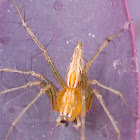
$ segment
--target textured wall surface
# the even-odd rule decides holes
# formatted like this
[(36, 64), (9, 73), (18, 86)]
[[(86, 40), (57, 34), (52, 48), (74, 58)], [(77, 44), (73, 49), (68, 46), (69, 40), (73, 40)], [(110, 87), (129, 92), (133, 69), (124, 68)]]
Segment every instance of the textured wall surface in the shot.
[[(126, 12), (125, 2), (121, 0), (110, 0), (106, 1), (92, 0), (84, 1), (86, 0), (46, 0), (48, 1), (40, 0), (16, 0), (29, 26), (44, 46), (52, 39), (50, 45), (46, 48), (59, 72), (62, 76), (65, 79), (68, 66), (75, 47), (79, 40), (83, 43), (85, 63), (94, 55), (98, 48), (108, 36), (112, 35), (117, 32), (127, 23), (128, 19)], [(129, 28), (128, 28), (112, 41), (96, 60), (88, 72), (88, 79), (97, 79), (102, 83), (115, 89), (121, 91), (133, 112), (136, 113), (139, 109), (137, 104), (138, 90), (138, 72), (136, 66), (135, 56), (136, 56), (133, 42), (132, 33)], [(36, 45), (22, 26), (20, 18), (12, 1), (6, 0), (0, 0), (0, 68), (14, 68), (16, 67), (21, 70), (33, 70), (41, 73), (47, 77), (51, 81), (61, 90), (61, 88), (56, 81), (44, 57)], [(71, 124), (66, 128), (55, 127), (55, 121), (59, 114), (52, 110), (48, 96), (44, 94), (24, 115), (18, 123), (10, 135), (9, 140), (55, 140), (70, 140), (68, 139), (80, 140), (80, 132), (72, 128)], [(27, 104), (37, 95), (40, 89), (39, 87), (14, 91), (0, 96), (0, 139), (4, 139), (13, 121)], [(120, 128), (122, 140), (137, 140), (136, 119), (130, 114), (128, 110), (122, 102), (119, 97), (103, 89), (96, 87), (102, 95), (108, 108), (113, 116), (117, 125)], [(86, 140), (117, 140), (117, 136), (113, 127), (110, 121), (96, 98), (94, 98), (92, 107), (86, 118)], [(37, 79), (30, 76), (3, 72), (0, 81), (0, 91), (10, 88), (20, 86), (24, 84), (28, 81), (36, 80)]]
[[(133, 0), (135, 1), (128, 0), (128, 6), (130, 13), (131, 17), (133, 20), (133, 24), (135, 35), (137, 50), (137, 55), (139, 63), (139, 69), (140, 67), (140, 7), (139, 9), (140, 1), (138, 0)], [(139, 135), (139, 140), (140, 140), (140, 136)]]

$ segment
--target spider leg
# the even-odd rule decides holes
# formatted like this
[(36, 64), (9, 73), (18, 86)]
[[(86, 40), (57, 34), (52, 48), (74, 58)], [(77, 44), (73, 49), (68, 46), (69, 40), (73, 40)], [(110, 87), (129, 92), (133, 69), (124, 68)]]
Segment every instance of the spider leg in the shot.
[(59, 92), (57, 88), (56, 89), (55, 85), (52, 84), (49, 80), (44, 77), (44, 79), (41, 83), (40, 85), (43, 89), (44, 88), (49, 85), (50, 85), (52, 86), (48, 89), (46, 90), (48, 91), (45, 91), (47, 94), (51, 102), (52, 107), (54, 111), (57, 111), (57, 97)]
[(0, 91), (0, 95), (4, 94), (5, 93), (17, 90), (25, 88), (34, 86), (39, 85), (40, 85), (40, 81), (31, 81), (33, 82), (29, 82), (26, 84), (25, 85), (14, 88), (12, 88), (5, 90), (1, 92)]
[(90, 86), (87, 82), (86, 87), (86, 97), (85, 101), (86, 107), (86, 112), (88, 112), (91, 108), (93, 100), (94, 94), (93, 94)]
[(54, 65), (48, 53), (39, 41), (31, 30), (28, 26), (23, 17), (21, 14), (21, 13), (15, 0), (13, 0), (14, 3), (16, 7), (18, 13), (21, 19), (22, 23), (22, 24), (28, 33), (32, 38), (37, 45), (39, 47), (43, 54), (51, 69), (56, 79), (61, 86), (62, 87), (64, 87), (62, 88), (66, 87), (66, 84), (59, 73), (58, 72), (58, 71)]
[[(125, 28), (129, 26), (128, 25), (132, 22), (130, 20), (121, 30), (112, 36), (108, 37), (104, 42), (98, 49), (94, 56), (88, 61), (83, 70), (83, 77), (82, 75), (83, 79), (82, 77), (83, 84), (83, 88), (85, 88), (87, 90), (86, 86), (87, 82), (87, 75), (88, 69), (89, 69), (91, 65), (103, 50), (109, 43), (110, 41), (116, 37), (123, 31), (124, 31)], [(92, 103), (93, 99), (93, 95), (95, 94), (91, 95), (91, 91), (89, 92), (88, 93), (86, 96), (85, 92), (81, 92), (81, 96), (86, 99), (82, 99), (82, 107), (81, 120), (82, 124), (81, 133), (81, 139), (85, 139), (85, 120), (84, 113), (86, 113), (85, 108), (87, 111), (90, 110)], [(88, 91), (89, 90), (91, 90), (89, 85)], [(86, 104), (86, 108), (84, 107)]]
[(4, 69), (0, 69), (0, 72), (13, 72), (17, 73), (30, 75), (38, 78), (42, 81), (44, 80), (44, 76), (42, 76), (42, 74), (34, 72), (35, 71), (23, 71), (15, 69), (3, 68)]
[(94, 94), (93, 95), (90, 85), (86, 82), (88, 81), (87, 77), (85, 73), (82, 73), (81, 80), (82, 78), (81, 83), (81, 101), (82, 105), (81, 103), (82, 108), (81, 115), (81, 140), (85, 140), (85, 116), (87, 112), (88, 111), (89, 111), (92, 105), (93, 98)]
[(135, 117), (140, 119), (140, 116), (137, 115), (133, 113), (126, 101), (123, 96), (121, 92), (118, 91), (113, 89), (110, 87), (108, 87), (104, 85), (96, 80), (89, 80), (88, 83), (95, 85), (97, 85), (105, 89), (110, 91), (120, 97), (123, 102), (126, 106), (131, 114)]
[[(38, 78), (42, 81), (37, 85), (39, 85), (43, 88), (44, 88), (49, 85), (51, 84), (51, 88), (46, 91), (48, 92), (46, 92), (51, 101), (51, 104), (54, 111), (58, 110), (57, 109), (57, 105), (56, 98), (59, 92), (57, 88), (46, 78), (41, 74), (39, 73), (37, 73), (33, 71), (23, 71), (14, 69), (4, 68), (5, 69), (0, 69), (1, 72), (15, 72), (17, 73), (30, 75)], [(29, 84), (33, 83), (32, 87), (33, 86), (37, 83), (33, 82), (35, 83), (31, 82), (30, 82), (25, 85), (20, 87), (19, 87), (6, 90), (2, 92), (0, 92), (0, 95), (5, 93), (11, 91), (23, 88), (29, 87)]]
[(90, 68), (91, 65), (103, 50), (109, 43), (112, 39), (116, 38), (121, 32), (125, 30), (132, 21), (130, 20), (121, 30), (112, 36), (108, 37), (104, 42), (98, 49), (94, 56), (89, 60), (85, 66), (84, 71), (84, 73), (87, 73), (89, 68)]
[(24, 108), (17, 118), (13, 121), (12, 125), (9, 130), (6, 136), (5, 140), (8, 140), (8, 138), (11, 133), (13, 129), (20, 119), (29, 108), (29, 107), (37, 101), (39, 97), (43, 95), (51, 86), (52, 85), (49, 85), (43, 89), (41, 89), (41, 90), (37, 96)]
[(81, 99), (82, 105), (81, 120), (81, 127), (80, 125), (81, 129), (81, 140), (85, 140), (85, 117), (86, 113), (90, 110), (92, 105), (94, 94), (93, 94), (90, 86), (87, 82), (87, 78), (83, 73), (83, 81), (82, 85), (83, 83), (83, 88), (81, 90)]
[(120, 131), (118, 127), (115, 122), (114, 118), (113, 117), (110, 113), (106, 106), (102, 97), (100, 93), (95, 89), (93, 89), (93, 93), (97, 98), (102, 106), (107, 115), (112, 123), (113, 126), (117, 134), (118, 138), (118, 140), (121, 140)]
[(81, 80), (82, 78), (81, 83), (81, 105), (82, 109), (81, 114), (81, 125), (82, 123), (81, 130), (81, 140), (85, 140), (85, 121), (86, 107), (86, 89), (85, 91), (87, 83), (87, 78), (86, 74), (82, 73), (81, 78), (82, 76)]

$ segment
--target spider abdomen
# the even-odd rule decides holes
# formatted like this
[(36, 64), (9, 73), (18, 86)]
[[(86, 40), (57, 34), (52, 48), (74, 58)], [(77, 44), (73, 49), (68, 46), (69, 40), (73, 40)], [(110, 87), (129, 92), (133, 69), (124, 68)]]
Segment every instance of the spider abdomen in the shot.
[(76, 88), (72, 88), (66, 87), (68, 88), (65, 88), (59, 93), (57, 101), (57, 111), (61, 114), (59, 115), (65, 118), (65, 119), (69, 121), (73, 121), (77, 115), (79, 115), (81, 112), (81, 98), (80, 91)]

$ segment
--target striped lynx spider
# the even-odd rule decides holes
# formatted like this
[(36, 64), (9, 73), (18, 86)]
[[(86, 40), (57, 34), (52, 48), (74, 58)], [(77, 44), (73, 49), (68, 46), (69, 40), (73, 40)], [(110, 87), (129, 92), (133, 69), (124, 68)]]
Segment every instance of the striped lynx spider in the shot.
[(42, 52), (46, 60), (49, 65), (52, 72), (57, 81), (63, 89), (60, 91), (45, 77), (41, 74), (33, 71), (23, 71), (15, 69), (11, 69), (7, 68), (0, 69), (1, 72), (10, 72), (23, 74), (30, 75), (39, 79), (38, 81), (34, 81), (26, 83), (25, 85), (14, 88), (8, 89), (1, 92), (0, 91), (0, 95), (1, 95), (8, 92), (13, 91), (20, 89), (27, 88), (38, 85), (42, 86), (41, 87), (41, 89), (37, 96), (25, 107), (13, 122), (6, 136), (5, 140), (9, 140), (8, 139), (13, 129), (17, 124), (20, 120), (20, 119), (24, 114), (39, 98), (41, 96), (45, 93), (47, 94), (50, 100), (52, 108), (54, 111), (59, 112), (59, 115), (56, 121), (56, 125), (65, 127), (68, 126), (68, 122), (72, 122), (72, 126), (79, 130), (80, 128), (81, 130), (81, 139), (85, 140), (85, 116), (87, 112), (91, 109), (93, 98), (93, 96), (96, 96), (110, 120), (114, 128), (118, 138), (118, 140), (122, 139), (121, 138), (120, 131), (113, 117), (110, 113), (106, 106), (102, 97), (102, 96), (96, 88), (92, 89), (90, 86), (91, 84), (94, 85), (101, 87), (119, 96), (128, 109), (131, 114), (136, 117), (138, 118), (140, 117), (134, 114), (133, 114), (127, 103), (124, 98), (120, 92), (104, 85), (98, 81), (96, 80), (88, 80), (87, 75), (89, 69), (92, 64), (102, 51), (109, 43), (109, 42), (120, 34), (131, 22), (130, 20), (118, 33), (117, 33), (112, 36), (108, 37), (104, 42), (98, 49), (94, 56), (84, 65), (83, 54), (83, 50), (82, 43), (78, 42), (75, 49), (68, 68), (66, 78), (66, 82), (64, 81), (56, 68), (49, 55), (45, 48), (42, 45), (28, 26), (23, 17), (21, 13), (15, 0), (13, 0), (14, 3), (21, 20), (23, 26)]

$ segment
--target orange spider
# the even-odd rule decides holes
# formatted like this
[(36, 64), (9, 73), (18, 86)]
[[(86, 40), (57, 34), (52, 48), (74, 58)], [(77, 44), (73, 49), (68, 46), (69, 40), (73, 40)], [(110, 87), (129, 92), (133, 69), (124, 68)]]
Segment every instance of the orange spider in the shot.
[[(64, 126), (64, 127), (68, 126), (68, 122), (72, 121), (73, 122), (73, 126), (77, 129), (81, 129), (82, 133), (81, 134), (81, 139), (85, 139), (85, 117), (86, 113), (90, 110), (92, 104), (93, 98), (94, 94), (95, 95), (101, 104), (113, 125), (118, 137), (118, 140), (120, 140), (120, 131), (114, 120), (112, 116), (108, 110), (101, 95), (96, 89), (92, 89), (90, 88), (90, 84), (97, 85), (112, 92), (120, 97), (132, 115), (133, 115), (138, 118), (140, 118), (140, 117), (132, 113), (132, 112), (122, 95), (119, 91), (113, 89), (102, 84), (96, 80), (91, 80), (90, 82), (87, 78), (87, 72), (91, 65), (95, 60), (101, 52), (108, 44), (113, 38), (117, 37), (119, 33), (123, 31), (131, 22), (130, 20), (125, 27), (124, 27), (117, 33), (112, 36), (108, 37), (104, 42), (99, 48), (93, 57), (84, 65), (83, 56), (83, 50), (82, 43), (80, 42), (79, 41), (74, 51), (67, 73), (66, 80), (66, 84), (65, 82), (62, 78), (58, 72), (51, 59), (49, 55), (45, 49), (38, 40), (26, 23), (23, 18), (17, 5), (15, 0), (13, 0), (17, 9), (19, 15), (22, 21), (22, 23), (24, 27), (42, 52), (52, 71), (56, 79), (60, 85), (63, 89), (59, 92), (57, 88), (46, 78), (41, 74), (33, 71), (23, 71), (14, 69), (10, 69), (6, 68), (0, 69), (0, 71), (9, 72), (13, 72), (31, 75), (40, 79), (39, 81), (33, 81), (19, 87), (13, 88), (0, 92), (0, 95), (8, 92), (13, 91), (20, 89), (34, 86), (39, 85), (41, 86), (41, 89), (39, 93), (22, 111), (19, 115), (13, 122), (7, 134), (5, 139), (7, 140), (10, 134), (14, 127), (18, 122), (23, 115), (29, 108), (31, 105), (35, 103), (40, 96), (45, 93), (49, 96), (53, 110), (59, 112), (59, 116), (56, 121), (56, 125), (59, 126)], [(80, 117), (81, 115), (81, 119), (80, 121)]]

